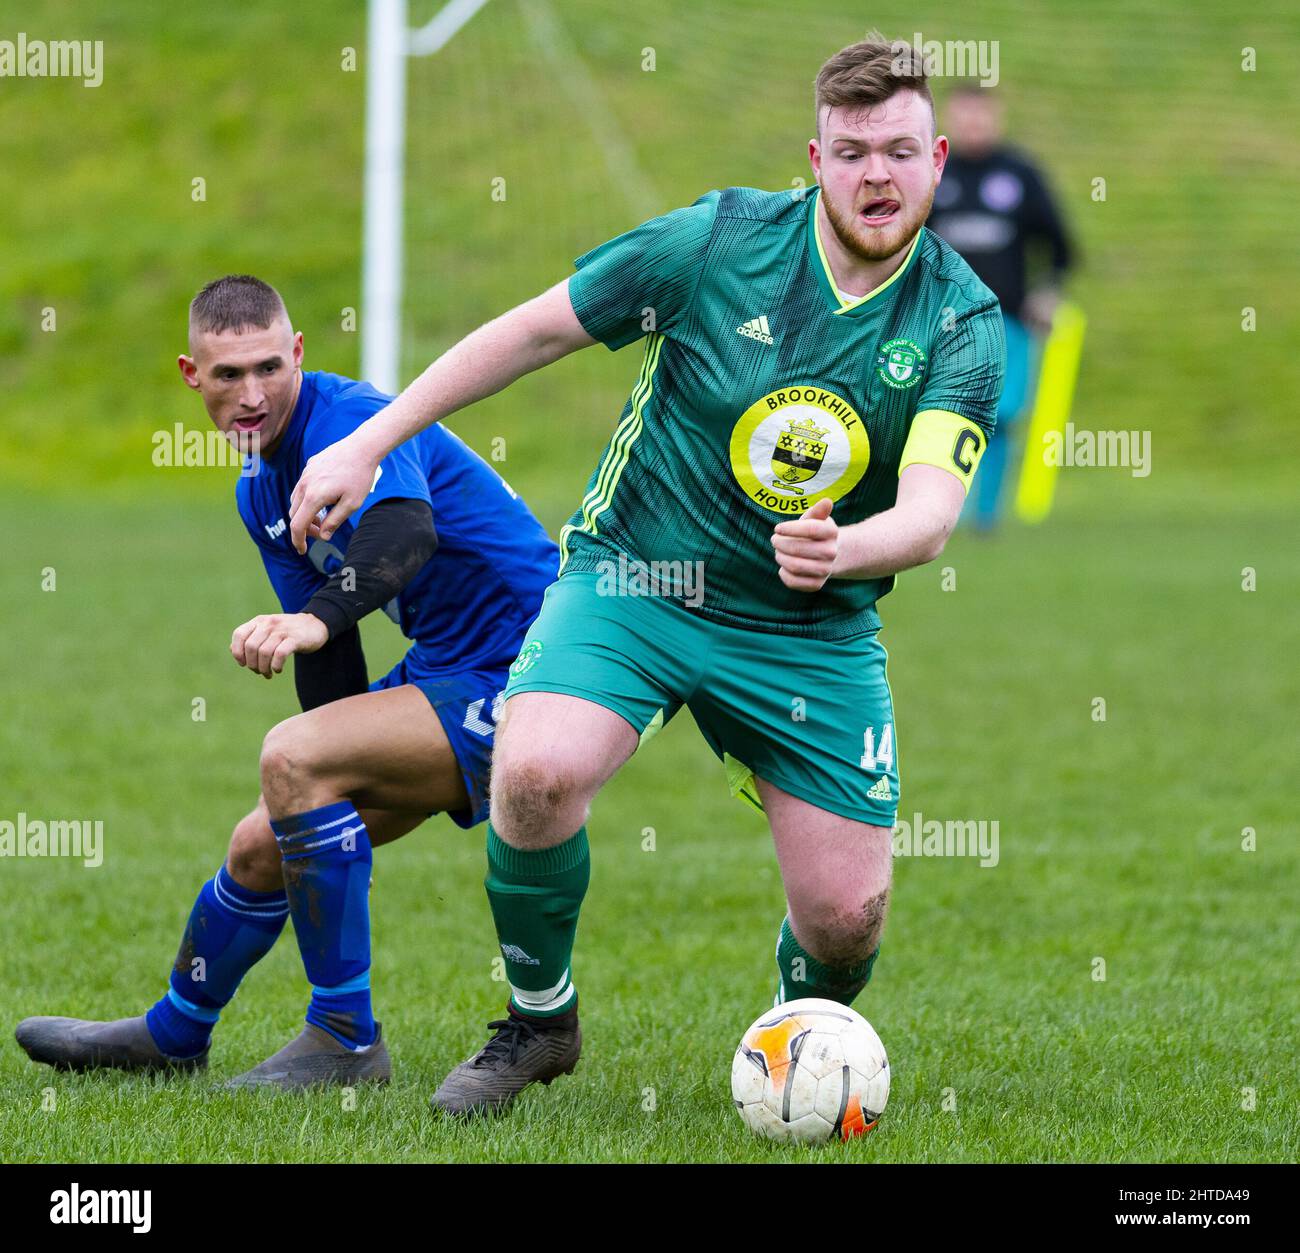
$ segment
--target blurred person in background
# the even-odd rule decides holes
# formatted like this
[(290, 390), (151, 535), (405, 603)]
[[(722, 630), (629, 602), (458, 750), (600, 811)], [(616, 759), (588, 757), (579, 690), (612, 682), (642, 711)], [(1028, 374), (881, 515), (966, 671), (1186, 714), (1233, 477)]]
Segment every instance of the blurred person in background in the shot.
[[(952, 147), (927, 225), (955, 249), (1000, 300), (1006, 340), (1006, 376), (994, 431), (969, 498), (969, 520), (978, 531), (992, 531), (998, 522), (1012, 437), (1031, 396), (1035, 335), (1045, 337), (1050, 330), (1064, 279), (1078, 255), (1045, 178), (1031, 157), (1004, 141), (1002, 100), (994, 90), (974, 83), (957, 87), (947, 101), (945, 131)], [(1035, 261), (1035, 282), (1030, 286), (1030, 260)]]

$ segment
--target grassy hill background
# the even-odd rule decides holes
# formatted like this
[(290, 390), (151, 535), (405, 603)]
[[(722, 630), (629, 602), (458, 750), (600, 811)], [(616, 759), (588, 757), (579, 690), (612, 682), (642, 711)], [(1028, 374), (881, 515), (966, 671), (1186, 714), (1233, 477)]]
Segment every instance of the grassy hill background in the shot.
[[(1073, 291), (1092, 319), (1075, 416), (1079, 426), (1152, 430), (1154, 474), (1139, 482), (1120, 469), (1065, 472), (1064, 508), (1222, 508), (1285, 493), (1293, 469), (1277, 448), (1292, 419), (1283, 398), (1300, 391), (1296, 247), (1287, 224), (1300, 190), (1300, 136), (1281, 122), (1296, 113), (1300, 19), (1286, 0), (1247, 5), (1111, 0), (1076, 7), (1051, 0), (987, 0), (962, 6), (805, 0), (776, 4), (668, 0), (636, 10), (610, 0), (492, 0), (439, 55), (410, 62), (404, 379), (470, 329), (566, 273), (574, 255), (644, 218), (732, 182), (775, 188), (806, 176), (811, 81), (822, 58), (875, 22), (890, 36), (996, 40), (1012, 137), (1046, 163), (1086, 260)], [(215, 274), (248, 269), (279, 285), (308, 344), (308, 365), (355, 374), (360, 347), (342, 312), (360, 305), (360, 211), (365, 51), (363, 4), (325, 0), (308, 13), (244, 0), (213, 7), (125, 0), (92, 11), (69, 0), (1, 1), (0, 38), (99, 38), (106, 47), (103, 85), (55, 79), (0, 79), (0, 240), (0, 478), (47, 490), (227, 494), (228, 471), (153, 469), (150, 434), (177, 421), (201, 428), (207, 419), (174, 373), (189, 296)], [(504, 435), (509, 476), (554, 527), (570, 509), (631, 385), (634, 361), (585, 352), (459, 418), (457, 430), (480, 450)], [(411, 22), (428, 20), (436, 5), (418, 0)], [(1257, 310), (1257, 331), (1241, 331), (1244, 307)], [(1255, 48), (1257, 70), (1241, 70), (1244, 48)], [(192, 200), (192, 179), (206, 180), (206, 201)], [(505, 179), (506, 200), (491, 199), (493, 178)], [(44, 309), (55, 310), (57, 331), (41, 330)]]

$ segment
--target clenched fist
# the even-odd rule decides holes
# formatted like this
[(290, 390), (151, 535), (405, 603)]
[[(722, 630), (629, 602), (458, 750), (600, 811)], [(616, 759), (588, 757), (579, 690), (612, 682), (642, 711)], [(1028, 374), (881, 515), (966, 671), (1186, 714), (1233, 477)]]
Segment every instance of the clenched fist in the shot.
[(831, 517), (833, 502), (828, 498), (822, 498), (813, 504), (799, 519), (782, 522), (776, 526), (771, 537), (782, 582), (791, 589), (806, 592), (819, 591), (830, 576), (838, 553), (839, 527)]
[(311, 613), (260, 615), (236, 628), (232, 636), (230, 650), (237, 663), (253, 670), (270, 680), (272, 674), (282, 672), (287, 658), (294, 653), (310, 653), (319, 650), (328, 640), (328, 630), (325, 624)]

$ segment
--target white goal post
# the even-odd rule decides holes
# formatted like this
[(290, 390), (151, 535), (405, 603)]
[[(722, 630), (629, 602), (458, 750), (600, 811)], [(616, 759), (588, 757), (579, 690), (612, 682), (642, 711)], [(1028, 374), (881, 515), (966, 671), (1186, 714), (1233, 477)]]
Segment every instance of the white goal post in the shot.
[(488, 0), (449, 0), (429, 23), (412, 31), (408, 26), (408, 0), (369, 0), (366, 58), (366, 97), (361, 329), (361, 377), (382, 391), (394, 394), (400, 390), (401, 311), (404, 256), (403, 221), (407, 57), (432, 55), (445, 46)]

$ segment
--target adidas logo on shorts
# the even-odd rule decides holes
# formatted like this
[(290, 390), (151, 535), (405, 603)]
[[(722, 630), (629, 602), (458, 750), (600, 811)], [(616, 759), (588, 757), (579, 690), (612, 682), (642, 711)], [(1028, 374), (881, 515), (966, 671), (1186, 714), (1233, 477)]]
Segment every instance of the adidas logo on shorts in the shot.
[(736, 328), (738, 333), (768, 345), (774, 344), (766, 314), (746, 322)]
[(872, 799), (887, 801), (891, 801), (893, 798), (891, 792), (889, 780), (887, 776), (883, 776), (867, 791), (867, 796)]

